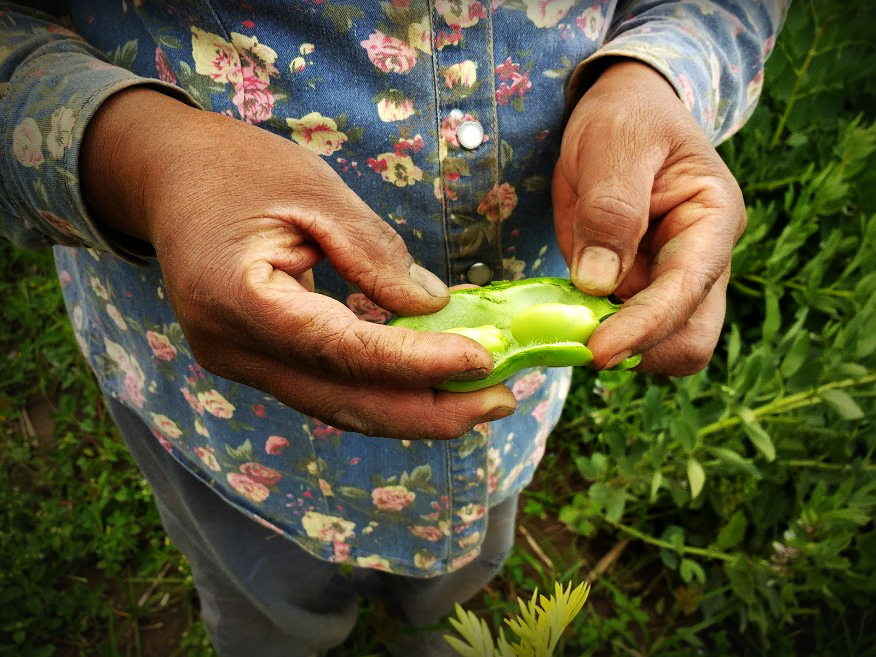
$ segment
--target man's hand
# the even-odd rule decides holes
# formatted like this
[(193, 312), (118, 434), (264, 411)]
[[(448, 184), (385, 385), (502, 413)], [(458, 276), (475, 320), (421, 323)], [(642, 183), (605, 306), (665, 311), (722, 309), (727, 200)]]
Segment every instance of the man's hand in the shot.
[(400, 315), (436, 312), (449, 301), (448, 290), (438, 278), (415, 264), (400, 237), (368, 207), (320, 157), (286, 139), (226, 117), (195, 110), (155, 91), (139, 88), (113, 95), (90, 124), (83, 143), (81, 166), (83, 188), (93, 213), (109, 228), (149, 241), (155, 248), (170, 300), (197, 361), (213, 373), (268, 392), (287, 405), (336, 427), (376, 436), (443, 439), (457, 437), (477, 423), (509, 415), (516, 405), (512, 393), (503, 386), (463, 394), (434, 391), (430, 386), (454, 378), (482, 378), (493, 367), (490, 354), (471, 340), (447, 334), (427, 334), (360, 321), (343, 303), (313, 292), (312, 267), (323, 258), (375, 303)]
[(635, 352), (643, 354), (642, 369), (674, 375), (688, 375), (705, 367), (713, 353), (723, 323), (732, 249), (745, 227), (745, 206), (736, 181), (667, 81), (649, 66), (633, 61), (621, 61), (610, 65), (576, 105), (567, 127), (553, 181), (554, 212), (557, 235), (576, 287), (594, 295), (615, 294), (625, 302), (622, 310), (602, 324), (589, 341), (596, 367), (608, 368)]

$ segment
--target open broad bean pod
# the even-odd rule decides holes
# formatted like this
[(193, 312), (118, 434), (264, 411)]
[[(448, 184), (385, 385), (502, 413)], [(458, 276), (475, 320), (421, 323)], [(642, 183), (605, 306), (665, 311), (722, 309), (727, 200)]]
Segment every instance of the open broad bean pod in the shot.
[[(481, 288), (463, 289), (452, 292), (450, 302), (439, 312), (428, 315), (396, 318), (390, 324), (420, 331), (450, 332), (457, 333), (478, 341), (494, 356), (494, 368), (488, 377), (474, 381), (451, 381), (435, 387), (450, 391), (472, 391), (500, 383), (522, 369), (541, 366), (570, 366), (589, 365), (594, 358), (586, 343), (600, 322), (619, 310), (620, 306), (605, 298), (591, 296), (577, 290), (568, 279), (542, 277), (511, 282), (500, 281)], [(628, 369), (640, 363), (641, 356), (636, 355), (622, 361), (613, 369)]]

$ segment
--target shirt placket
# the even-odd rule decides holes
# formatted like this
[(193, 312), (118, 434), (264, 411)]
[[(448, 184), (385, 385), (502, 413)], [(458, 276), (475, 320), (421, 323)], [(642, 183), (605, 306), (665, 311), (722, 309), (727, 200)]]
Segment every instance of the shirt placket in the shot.
[[(437, 126), (440, 149), (439, 182), (436, 186), (442, 196), (444, 229), (449, 279), (452, 284), (467, 283), (483, 285), (502, 277), (502, 256), (499, 224), (488, 219), (482, 205), (499, 182), (498, 165), (499, 140), (495, 102), (492, 25), (489, 4), (461, 0), (441, 3), (443, 10), (433, 9), (433, 52), (436, 77)], [(450, 486), (449, 507), (451, 528), (447, 556), (452, 568), (474, 557), (473, 549), (485, 535), (487, 512), (486, 440), (480, 441), (472, 432), (448, 445)], [(459, 16), (447, 15), (448, 4), (459, 10)]]
[[(488, 220), (484, 208), (491, 190), (499, 185), (498, 158), (500, 142), (495, 105), (492, 24), (489, 6), (467, 0), (457, 3), (462, 16), (443, 16), (437, 11), (433, 11), (433, 34), (439, 138), (443, 145), (439, 170), (442, 195), (449, 278), (452, 284), (467, 283), (482, 285), (502, 278), (501, 236), (498, 223)], [(447, 22), (460, 20), (462, 26), (454, 26)]]

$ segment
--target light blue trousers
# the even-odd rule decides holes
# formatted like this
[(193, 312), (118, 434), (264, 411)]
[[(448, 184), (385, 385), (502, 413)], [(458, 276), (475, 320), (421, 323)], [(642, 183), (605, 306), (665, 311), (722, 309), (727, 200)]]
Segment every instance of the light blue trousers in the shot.
[(202, 618), (217, 654), (223, 657), (310, 657), (341, 645), (355, 626), (360, 596), (383, 600), (387, 608), (397, 615), (401, 629), (385, 645), (393, 657), (458, 657), (443, 640), (444, 631), (416, 628), (435, 625), (457, 603), (473, 597), (499, 571), (514, 542), (516, 496), (490, 509), (486, 535), (480, 556), (459, 570), (444, 576), (423, 579), (399, 576), (375, 570), (355, 569), (352, 579), (341, 572), (339, 565), (315, 558), (290, 541), (280, 537), (231, 507), (214, 491), (177, 463), (158, 443), (149, 427), (135, 414), (115, 400), (108, 399), (111, 412), (132, 455), (152, 487), (163, 523), (171, 540), (189, 560), (200, 599)]

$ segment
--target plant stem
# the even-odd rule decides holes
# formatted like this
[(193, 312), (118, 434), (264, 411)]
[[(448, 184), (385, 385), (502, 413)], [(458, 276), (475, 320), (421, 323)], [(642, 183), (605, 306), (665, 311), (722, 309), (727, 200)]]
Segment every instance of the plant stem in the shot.
[[(792, 459), (785, 462), (789, 467), (810, 468), (814, 468), (828, 470), (843, 471), (852, 469), (852, 464), (841, 464), (825, 463), (820, 461), (796, 459)], [(876, 464), (867, 463), (860, 466), (860, 469), (866, 472), (876, 472)]]
[(770, 144), (771, 149), (776, 147), (779, 143), (789, 117), (799, 96), (801, 84), (812, 62), (818, 53), (817, 47), (819, 42), (825, 31), (825, 26), (816, 26), (812, 44), (800, 69), (797, 73), (793, 88), (786, 106), (777, 126)]
[(781, 179), (770, 181), (758, 182), (746, 185), (745, 190), (746, 193), (763, 190), (770, 191), (795, 183), (802, 182), (802, 177), (798, 175), (796, 176), (791, 176)]
[(619, 522), (614, 522), (606, 520), (614, 527), (633, 537), (658, 547), (667, 549), (682, 554), (687, 554), (725, 561), (734, 561), (735, 557), (730, 554), (713, 550), (688, 546), (678, 546), (663, 540), (655, 538), (634, 528)]
[[(795, 409), (820, 403), (820, 396), (825, 390), (853, 387), (870, 383), (876, 382), (876, 374), (854, 379), (848, 379), (830, 383), (793, 395), (779, 399), (755, 409), (752, 413), (758, 418), (773, 414), (784, 413)], [(698, 438), (741, 424), (743, 420), (738, 416), (730, 416), (699, 429)]]
[[(788, 288), (804, 292), (808, 289), (807, 286), (789, 281), (776, 282), (770, 281), (763, 277), (755, 275), (746, 275), (743, 279), (766, 286), (767, 285), (777, 284)], [(854, 292), (851, 290), (837, 290), (829, 288), (818, 288), (816, 291), (820, 294), (848, 299), (854, 299)]]

